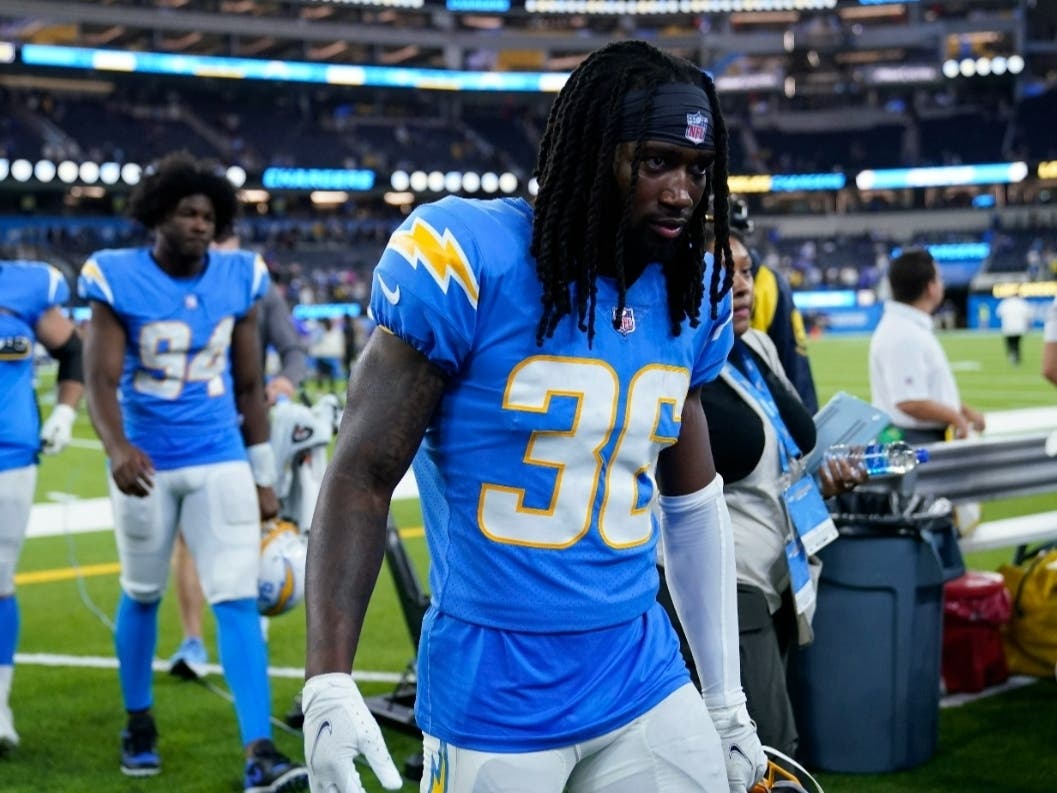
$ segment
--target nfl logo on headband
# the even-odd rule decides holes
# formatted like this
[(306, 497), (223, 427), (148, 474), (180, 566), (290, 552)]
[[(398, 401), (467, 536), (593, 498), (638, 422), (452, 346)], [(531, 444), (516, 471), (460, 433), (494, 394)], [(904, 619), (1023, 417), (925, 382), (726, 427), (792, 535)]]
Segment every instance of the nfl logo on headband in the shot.
[(696, 145), (701, 145), (704, 141), (706, 136), (708, 125), (708, 120), (701, 112), (695, 112), (686, 114), (687, 126), (684, 135), (687, 140)]

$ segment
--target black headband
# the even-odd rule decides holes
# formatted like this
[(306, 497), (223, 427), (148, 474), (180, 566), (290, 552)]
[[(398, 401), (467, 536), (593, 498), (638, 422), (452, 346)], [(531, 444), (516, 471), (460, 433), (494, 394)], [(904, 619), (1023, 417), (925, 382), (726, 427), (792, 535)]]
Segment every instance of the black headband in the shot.
[(630, 92), (624, 97), (619, 137), (620, 141), (657, 140), (700, 149), (715, 150), (711, 105), (703, 88), (687, 83), (669, 83), (657, 87), (652, 94), (652, 109), (648, 118), (644, 118), (643, 112), (650, 94), (648, 89), (637, 89)]

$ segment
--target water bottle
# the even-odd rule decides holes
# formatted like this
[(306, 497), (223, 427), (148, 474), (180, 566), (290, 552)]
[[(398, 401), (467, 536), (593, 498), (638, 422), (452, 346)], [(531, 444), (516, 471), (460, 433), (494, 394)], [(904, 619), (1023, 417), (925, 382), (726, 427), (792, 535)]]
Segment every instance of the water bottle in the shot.
[(898, 441), (885, 444), (853, 445), (840, 444), (831, 446), (825, 453), (825, 459), (846, 459), (854, 465), (864, 468), (869, 476), (880, 476), (896, 474), (904, 474), (912, 470), (919, 464), (928, 461), (928, 453), (926, 449), (913, 447), (902, 441)]

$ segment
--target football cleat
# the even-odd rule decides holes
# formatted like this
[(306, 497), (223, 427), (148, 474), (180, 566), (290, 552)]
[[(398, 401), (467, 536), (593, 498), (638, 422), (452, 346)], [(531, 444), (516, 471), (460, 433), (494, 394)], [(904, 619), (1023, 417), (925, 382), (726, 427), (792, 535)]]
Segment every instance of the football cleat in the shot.
[(121, 733), (121, 761), (120, 766), (122, 773), (128, 776), (141, 777), (157, 775), (161, 769), (160, 758), (156, 750), (157, 733), (153, 719), (148, 713), (129, 717), (128, 727)]
[(201, 639), (196, 637), (190, 637), (184, 639), (176, 652), (170, 659), (170, 675), (186, 680), (194, 680), (205, 676), (207, 672), (208, 653)]
[(15, 729), (11, 709), (6, 706), (0, 706), (0, 757), (19, 745), (20, 740), (18, 734)]
[(307, 545), (294, 524), (281, 520), (266, 521), (262, 526), (261, 555), (258, 579), (258, 592), (257, 605), (259, 613), (265, 616), (276, 616), (291, 610), (303, 598)]
[(244, 776), (244, 793), (290, 793), (307, 790), (309, 785), (307, 768), (294, 762), (279, 752), (271, 741), (261, 741), (254, 751), (253, 757), (246, 761)]

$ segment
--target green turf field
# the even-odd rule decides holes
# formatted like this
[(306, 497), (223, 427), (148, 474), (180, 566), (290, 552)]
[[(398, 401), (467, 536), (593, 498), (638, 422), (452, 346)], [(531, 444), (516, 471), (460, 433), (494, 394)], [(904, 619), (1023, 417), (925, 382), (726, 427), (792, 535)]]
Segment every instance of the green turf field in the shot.
[[(124, 723), (108, 624), (117, 603), (116, 553), (110, 531), (27, 540), (19, 568), (22, 627), (19, 653), (35, 657), (18, 666), (11, 700), (23, 745), (0, 765), (0, 791), (7, 793), (90, 790), (94, 793), (135, 793), (168, 790), (190, 793), (241, 790), (241, 756), (231, 704), (201, 684), (181, 682), (161, 672), (154, 679), (163, 774), (155, 779), (131, 780), (118, 772), (118, 734)], [(921, 768), (894, 774), (855, 776), (824, 774), (819, 777), (828, 793), (1031, 792), (1049, 790), (1057, 722), (1057, 685), (1051, 680), (941, 713), (939, 751)], [(1057, 405), (1057, 393), (1037, 372), (1042, 341), (1035, 335), (1026, 339), (1024, 364), (1018, 369), (1005, 362), (1000, 335), (960, 334), (943, 337), (966, 402), (985, 410)], [(356, 663), (357, 671), (400, 673), (413, 652), (387, 571), (383, 570)], [(865, 338), (834, 338), (811, 341), (811, 358), (822, 401), (839, 389), (869, 399)], [(106, 494), (105, 467), (99, 449), (77, 447), (42, 462), (36, 496), (42, 503), (58, 493), (95, 498)], [(299, 609), (270, 623), (271, 664), (280, 671), (302, 667), (304, 648), (303, 609)], [(408, 548), (423, 576), (428, 567), (416, 504), (404, 502), (393, 509)], [(985, 504), (987, 519), (1054, 508), (1057, 494)], [(166, 658), (180, 640), (172, 595), (162, 605), (158, 656)], [(272, 678), (273, 713), (279, 716), (286, 710), (301, 681), (293, 674)], [(415, 751), (416, 740), (389, 732), (389, 743), (398, 764)], [(969, 566), (989, 570), (1011, 557), (1011, 551), (997, 551), (969, 558)], [(276, 741), (286, 753), (301, 757), (300, 737), (277, 729)], [(82, 410), (76, 433), (85, 442), (95, 438)], [(392, 684), (363, 683), (365, 694), (386, 692)], [(207, 617), (207, 642), (216, 661), (212, 621)], [(367, 791), (381, 791), (369, 772), (364, 773)], [(209, 681), (223, 690), (223, 677), (214, 674)]]

